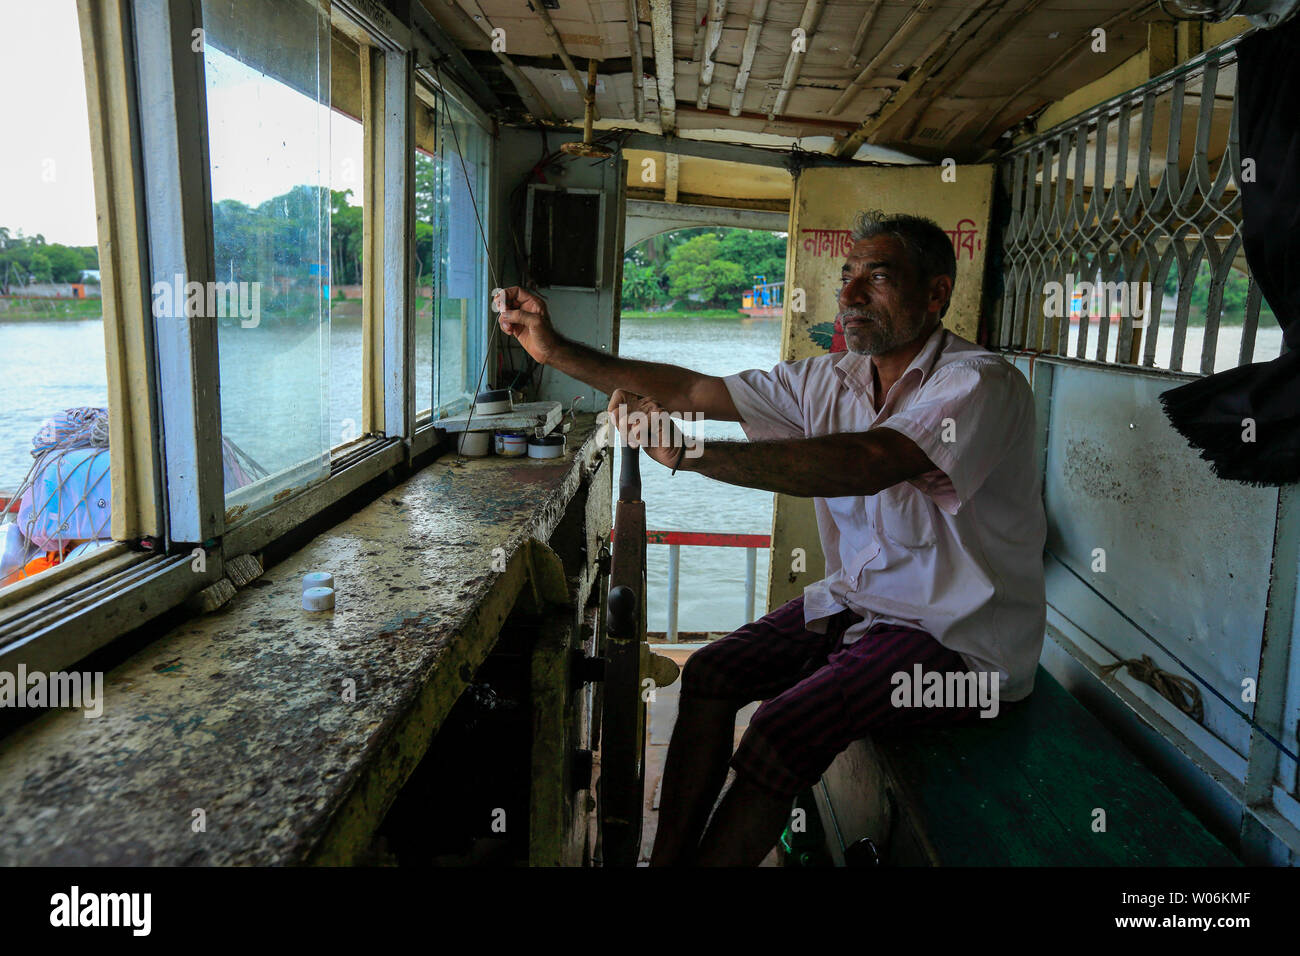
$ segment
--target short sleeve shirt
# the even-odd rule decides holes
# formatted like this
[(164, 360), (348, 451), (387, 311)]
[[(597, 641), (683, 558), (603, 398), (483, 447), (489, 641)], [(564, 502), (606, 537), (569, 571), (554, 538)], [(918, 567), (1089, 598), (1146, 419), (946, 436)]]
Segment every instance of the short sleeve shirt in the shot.
[(925, 474), (872, 495), (814, 499), (827, 577), (805, 588), (805, 619), (812, 628), (847, 607), (865, 618), (844, 636), (851, 643), (876, 623), (899, 623), (925, 630), (977, 670), (999, 672), (1001, 700), (1019, 700), (1031, 692), (1046, 625), (1043, 561), (1046, 527), (1036, 458), (1033, 396), (1024, 377), (1002, 358), (940, 327), (932, 335), (878, 408), (869, 356), (841, 351), (724, 378), (750, 440), (800, 438), (889, 427), (911, 438), (937, 467)]

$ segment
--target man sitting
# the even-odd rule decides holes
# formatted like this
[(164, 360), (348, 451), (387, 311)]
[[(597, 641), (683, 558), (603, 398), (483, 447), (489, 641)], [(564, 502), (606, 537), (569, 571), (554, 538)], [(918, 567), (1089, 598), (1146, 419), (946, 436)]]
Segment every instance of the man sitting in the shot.
[[(1041, 559), (1046, 526), (1034, 453), (1034, 410), (1028, 383), (1006, 361), (942, 327), (957, 273), (951, 239), (935, 222), (917, 217), (867, 212), (858, 216), (841, 273), (838, 316), (848, 350), (719, 378), (674, 366), (617, 358), (564, 339), (554, 331), (542, 299), (517, 287), (504, 291), (499, 325), (537, 360), (611, 394), (610, 416), (627, 433), (634, 411), (657, 425), (639, 440), (655, 461), (737, 485), (814, 498), (827, 575), (784, 606), (691, 654), (683, 670), (679, 711), (666, 760), (653, 864), (757, 865), (785, 827), (793, 797), (813, 784), (848, 743), (886, 727), (947, 724), (996, 715), (998, 700), (1015, 701), (1030, 694), (1045, 629), (1045, 594)], [(683, 438), (664, 412), (690, 413), (743, 424), (747, 442), (707, 441), (698, 457), (683, 456)], [(753, 700), (764, 700), (732, 755), (736, 713)], [(737, 775), (715, 811), (729, 763)], [(989, 688), (989, 696), (960, 692), (967, 687)], [(929, 675), (924, 696), (913, 684)]]

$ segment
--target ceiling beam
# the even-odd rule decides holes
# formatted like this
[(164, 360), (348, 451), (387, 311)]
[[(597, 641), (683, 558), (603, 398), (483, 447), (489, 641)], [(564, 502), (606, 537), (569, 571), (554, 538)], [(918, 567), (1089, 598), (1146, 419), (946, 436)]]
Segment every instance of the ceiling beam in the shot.
[[(911, 137), (931, 104), (946, 92), (953, 84), (967, 75), (992, 53), (1015, 35), (1014, 31), (1010, 28), (1013, 23), (1021, 22), (1038, 8), (1046, 0), (1029, 0), (1020, 7), (1014, 10), (994, 28), (986, 39), (960, 66), (956, 65), (956, 53), (942, 69), (945, 73), (938, 83), (934, 85), (920, 101), (912, 118), (899, 137), (905, 140)], [(993, 21), (999, 11), (994, 11), (981, 27)], [(986, 1), (985, 8), (991, 4)]]
[(854, 38), (846, 65), (846, 69), (852, 69), (857, 67), (859, 63), (859, 56), (866, 38), (883, 4), (883, 0), (872, 0), (872, 4), (866, 15), (859, 26)]
[[(986, 133), (996, 122), (1002, 113), (1021, 95), (1036, 86), (1062, 66), (1068, 64), (1091, 48), (1093, 37), (1090, 30), (1075, 45), (1068, 49), (1052, 62), (1049, 66), (1022, 85), (1009, 95), (990, 113), (989, 117), (971, 139), (972, 145), (978, 145)], [(1099, 25), (1100, 29), (1107, 30), (1116, 23), (1125, 19), (1133, 19), (1155, 5), (1155, 0), (1141, 0), (1137, 4), (1111, 17)]]
[(638, 11), (637, 0), (626, 0), (628, 31), (634, 93), (634, 117), (637, 122), (642, 122), (644, 113), (644, 74), (640, 30), (640, 19)]
[[(792, 152), (785, 149), (772, 149), (742, 144), (690, 139), (632, 131), (621, 140), (621, 150), (656, 151), (754, 165), (788, 168)], [(804, 151), (798, 155), (803, 166), (879, 166), (883, 164), (840, 159), (829, 154)]]
[[(585, 92), (587, 84), (586, 78), (578, 71), (552, 21), (544, 3), (540, 0), (529, 2), (528, 6), (535, 12), (542, 23), (543, 29), (555, 48), (579, 95), (583, 97), (585, 110)], [(599, 118), (593, 99), (593, 118)]]
[(668, 134), (675, 132), (676, 126), (675, 69), (673, 55), (673, 33), (671, 0), (650, 0), (653, 49), (660, 106), (660, 128), (663, 133)]
[(708, 24), (700, 64), (699, 90), (697, 97), (697, 109), (707, 109), (709, 104), (710, 90), (715, 65), (714, 58), (719, 45), (726, 14), (727, 0), (711, 0), (708, 15)]
[[(557, 120), (555, 113), (535, 86), (516, 66), (505, 53), (493, 50), (493, 53), (501, 64), (502, 68), (527, 108), (533, 115), (541, 119), (553, 122)], [(459, 23), (463, 29), (482, 36), (489, 49), (492, 45), (490, 35), (492, 28), (485, 15), (486, 30), (482, 27), (454, 0), (439, 0), (434, 6), (435, 20), (437, 16), (436, 11), (444, 11)]]
[(421, 54), (429, 64), (441, 59), (450, 60), (450, 74), (468, 90), (481, 108), (490, 111), (500, 110), (501, 103), (479, 74), (469, 63), (464, 54), (448, 36), (422, 2), (412, 5), (412, 39), (417, 51), (417, 62), (421, 67), (427, 64), (419, 62)]
[(927, 15), (936, 4), (936, 0), (918, 0), (898, 29), (860, 73), (840, 95), (830, 109), (830, 115), (838, 115), (869, 81), (880, 68), (925, 20)]
[(774, 120), (784, 109), (790, 94), (796, 85), (807, 50), (812, 43), (826, 0), (806, 0), (799, 26), (803, 33), (804, 42), (797, 47), (793, 41), (792, 31), (791, 51), (787, 58), (782, 84), (771, 109), (768, 114), (769, 120)]
[[(745, 209), (784, 213), (788, 215), (790, 201), (783, 199), (746, 199), (717, 197), (709, 195), (680, 193), (682, 204), (701, 206), (713, 206), (729, 209)], [(626, 198), (630, 201), (634, 200), (663, 203), (663, 195), (656, 190), (640, 187), (628, 186)]]
[(958, 44), (974, 29), (975, 19), (981, 11), (982, 7), (958, 15), (957, 19), (945, 30), (931, 42), (914, 66), (907, 82), (885, 102), (875, 115), (863, 121), (857, 129), (834, 147), (833, 152), (841, 158), (853, 156), (864, 142), (894, 116), (920, 90), (950, 46)]
[(691, 222), (703, 225), (717, 225), (773, 231), (784, 231), (788, 226), (788, 213), (768, 210), (678, 203), (671, 205), (659, 201), (638, 199), (629, 199), (626, 204), (626, 216), (678, 222)]
[(695, 14), (693, 24), (693, 41), (691, 61), (696, 62), (701, 61), (705, 35), (705, 29), (709, 0), (695, 0)]
[(736, 77), (731, 104), (729, 111), (731, 116), (739, 116), (743, 107), (744, 96), (768, 6), (769, 0), (755, 0), (750, 16), (739, 67)]

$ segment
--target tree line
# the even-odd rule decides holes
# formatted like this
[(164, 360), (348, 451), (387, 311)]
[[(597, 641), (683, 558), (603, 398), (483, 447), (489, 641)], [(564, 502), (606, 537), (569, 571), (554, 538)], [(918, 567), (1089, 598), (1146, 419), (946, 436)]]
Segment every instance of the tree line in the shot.
[(98, 246), (67, 246), (57, 243), (47, 243), (43, 235), (24, 236), (21, 229), (0, 226), (0, 294), (15, 294), (21, 287), (32, 284), (80, 282), (83, 270), (99, 270)]
[(624, 254), (623, 303), (633, 308), (661, 308), (674, 303), (702, 307), (739, 308), (742, 294), (753, 286), (756, 276), (765, 276), (767, 283), (784, 280), (787, 238), (784, 234), (736, 228), (698, 227), (678, 230), (649, 238)]

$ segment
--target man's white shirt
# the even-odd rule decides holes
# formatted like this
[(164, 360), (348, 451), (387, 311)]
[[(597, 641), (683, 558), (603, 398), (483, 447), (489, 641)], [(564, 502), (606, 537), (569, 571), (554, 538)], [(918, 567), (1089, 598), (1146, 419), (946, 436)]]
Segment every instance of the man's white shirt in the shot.
[(770, 371), (750, 370), (724, 378), (750, 440), (810, 437), (888, 427), (912, 439), (938, 469), (873, 495), (814, 499), (827, 576), (804, 589), (804, 614), (810, 628), (824, 632), (824, 620), (847, 607), (865, 618), (846, 633), (845, 643), (856, 641), (875, 623), (900, 623), (925, 630), (978, 671), (999, 671), (1001, 700), (1019, 700), (1031, 692), (1046, 626), (1042, 555), (1047, 527), (1034, 454), (1035, 435), (1032, 393), (1023, 376), (998, 356), (939, 327), (892, 388), (883, 407), (877, 408), (870, 357), (844, 351), (778, 365)]

